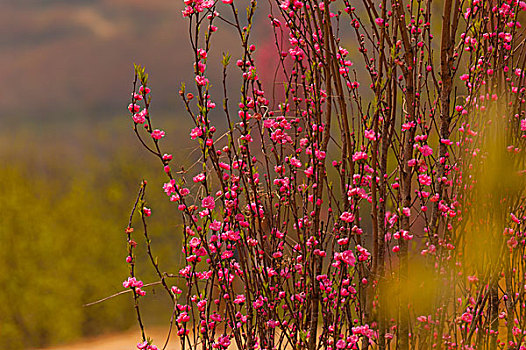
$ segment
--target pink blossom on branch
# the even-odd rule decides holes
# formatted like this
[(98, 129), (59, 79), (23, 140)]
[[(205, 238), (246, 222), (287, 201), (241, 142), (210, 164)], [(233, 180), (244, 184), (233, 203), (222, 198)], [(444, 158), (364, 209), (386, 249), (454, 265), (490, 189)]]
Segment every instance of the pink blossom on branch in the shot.
[(203, 204), (201, 204), (203, 208), (206, 208), (211, 210), (215, 208), (215, 202), (213, 198), (214, 197), (208, 196), (204, 198), (203, 197), (202, 203)]
[(156, 129), (152, 131), (151, 135), (153, 139), (158, 140), (159, 140), (165, 136), (165, 132), (161, 130), (157, 129)]

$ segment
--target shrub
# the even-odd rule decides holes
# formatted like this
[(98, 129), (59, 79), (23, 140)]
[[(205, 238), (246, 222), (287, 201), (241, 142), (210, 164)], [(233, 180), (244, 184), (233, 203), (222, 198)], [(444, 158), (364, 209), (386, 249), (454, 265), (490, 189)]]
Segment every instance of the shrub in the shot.
[[(180, 170), (163, 150), (168, 135), (153, 125), (150, 113), (151, 93), (145, 68), (136, 65), (130, 109), (134, 130), (144, 147), (159, 160), (168, 179), (163, 188), (183, 222), (185, 266), (175, 273), (164, 272), (148, 250), (157, 275), (173, 303), (170, 323), (184, 348), (225, 349), (235, 344), (239, 349), (276, 349), (497, 348), (524, 349), (525, 304), (524, 237), (524, 138), (526, 133), (523, 33), (518, 17), (526, 4), (517, 0), (473, 1), (444, 0), (441, 7), (430, 1), (278, 1), (269, 3), (268, 14), (275, 49), (273, 58), (261, 62), (251, 33), (259, 25), (255, 2), (187, 0), (182, 14), (188, 24), (195, 81), (178, 91), (194, 126), (189, 135), (200, 153), (195, 167)], [(135, 240), (142, 231), (150, 248), (146, 223), (151, 212), (144, 204), (146, 185), (144, 181), (132, 213), (141, 216), (141, 230), (127, 226), (130, 276), (123, 286), (132, 290), (142, 338), (137, 348), (157, 349), (145, 332), (138, 305), (146, 290), (136, 274)], [(214, 88), (209, 73), (215, 69), (208, 59), (217, 38), (227, 28), (235, 29), (240, 50), (232, 69), (230, 54), (223, 53), (221, 88)], [(238, 74), (239, 93), (234, 94), (229, 75)]]

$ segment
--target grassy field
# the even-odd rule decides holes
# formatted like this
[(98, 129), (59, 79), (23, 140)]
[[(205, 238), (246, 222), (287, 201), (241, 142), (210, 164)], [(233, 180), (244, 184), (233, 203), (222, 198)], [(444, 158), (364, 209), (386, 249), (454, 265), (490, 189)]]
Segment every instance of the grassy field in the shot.
[[(133, 308), (128, 298), (122, 297), (88, 308), (82, 306), (122, 290), (122, 281), (128, 277), (124, 228), (139, 185), (142, 179), (147, 179), (151, 186), (146, 200), (153, 210), (151, 231), (154, 253), (159, 259), (163, 269), (174, 269), (179, 263), (180, 251), (177, 221), (162, 189), (164, 175), (153, 158), (141, 151), (129, 128), (128, 119), (117, 119), (105, 123), (79, 124), (52, 124), (33, 129), (24, 126), (0, 133), (0, 188), (2, 220), (0, 227), (0, 238), (3, 248), (0, 254), (0, 283), (4, 286), (0, 291), (0, 348), (19, 350), (68, 343), (102, 334), (126, 330), (134, 324)], [(154, 277), (148, 265), (142, 263), (144, 255), (144, 238), (137, 234), (139, 262), (138, 276), (148, 282), (154, 281)], [(155, 324), (156, 317), (170, 318), (159, 311), (160, 307), (151, 315), (149, 324)], [(154, 298), (153, 292), (145, 298), (145, 303)], [(182, 149), (181, 145), (173, 145), (172, 149)]]

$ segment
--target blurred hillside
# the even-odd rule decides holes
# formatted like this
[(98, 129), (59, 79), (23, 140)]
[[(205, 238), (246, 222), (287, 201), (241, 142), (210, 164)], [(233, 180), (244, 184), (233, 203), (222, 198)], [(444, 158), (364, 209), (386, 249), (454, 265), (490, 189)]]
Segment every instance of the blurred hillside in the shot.
[[(79, 338), (129, 328), (135, 321), (130, 295), (125, 295), (91, 307), (82, 307), (87, 303), (106, 297), (122, 290), (122, 283), (128, 276), (126, 258), (126, 236), (124, 232), (140, 181), (144, 178), (149, 181), (146, 200), (153, 212), (149, 225), (153, 251), (163, 270), (171, 271), (180, 265), (180, 230), (174, 208), (163, 193), (162, 184), (166, 179), (155, 159), (142, 152), (129, 127), (128, 119), (88, 123), (48, 123), (38, 127), (0, 131), (0, 245), (0, 344), (0, 348), (13, 350), (67, 343)], [(143, 300), (149, 312), (144, 316), (148, 325), (166, 321), (172, 313), (161, 290), (148, 288), (147, 295)], [(146, 261), (144, 239), (138, 224), (134, 239), (139, 243), (137, 275), (147, 283), (155, 281), (156, 277)], [(192, 150), (179, 146), (180, 153), (174, 153), (174, 159), (179, 165), (192, 163)], [(166, 125), (167, 132), (175, 140), (184, 138), (175, 125)], [(177, 149), (166, 142), (166, 151)]]
[(121, 112), (128, 101), (132, 81), (133, 61), (148, 66), (155, 87), (156, 109), (170, 109), (178, 105), (175, 99), (180, 82), (187, 79), (189, 70), (180, 68), (190, 58), (179, 53), (178, 46), (187, 45), (185, 22), (173, 20), (179, 17), (182, 2), (157, 0), (146, 1), (132, 0), (5, 0), (0, 13), (0, 20), (6, 29), (0, 37), (0, 74), (5, 87), (0, 93), (1, 118), (32, 120), (99, 118)]
[[(4, 0), (0, 17), (5, 29), (0, 37), (0, 75), (5, 86), (0, 93), (0, 118), (14, 122), (38, 120), (42, 121), (70, 119), (100, 119), (122, 113), (128, 102), (133, 76), (133, 63), (138, 63), (147, 67), (154, 94), (154, 109), (165, 111), (181, 111), (181, 104), (177, 92), (182, 81), (192, 81), (192, 65), (187, 23), (181, 16), (183, 1), (147, 0)], [(223, 24), (220, 29), (221, 33), (214, 42), (211, 57), (219, 57), (225, 50), (235, 54), (237, 40), (231, 40), (236, 33)], [(211, 77), (219, 77), (220, 69), (212, 70)], [(262, 31), (264, 35), (269, 35), (270, 25)]]

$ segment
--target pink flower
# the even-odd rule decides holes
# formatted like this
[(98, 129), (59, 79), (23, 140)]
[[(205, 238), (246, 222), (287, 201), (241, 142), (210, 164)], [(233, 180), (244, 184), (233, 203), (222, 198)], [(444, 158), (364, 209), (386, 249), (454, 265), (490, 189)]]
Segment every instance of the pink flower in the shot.
[(405, 131), (410, 130), (410, 129), (415, 127), (416, 125), (412, 120), (411, 122), (407, 122), (403, 124), (402, 125), (402, 130)]
[(376, 17), (375, 22), (378, 26), (380, 26), (384, 25), (384, 19), (382, 18), (377, 18)]
[(421, 152), (423, 156), (429, 156), (433, 154), (433, 151), (431, 147), (427, 145), (423, 145), (425, 146), (419, 147), (419, 151)]
[(202, 207), (205, 208), (212, 210), (215, 208), (215, 202), (213, 198), (214, 197), (208, 196), (204, 198), (203, 197), (202, 203)]
[(352, 159), (355, 162), (361, 160), (366, 160), (368, 157), (366, 153), (361, 151), (353, 154)]
[(197, 68), (199, 72), (204, 73), (205, 69), (206, 69), (206, 65), (204, 63), (200, 62), (197, 63)]
[(431, 184), (431, 177), (426, 174), (422, 174), (418, 176), (418, 179), (421, 185), (426, 186), (430, 186)]
[(130, 276), (127, 280), (122, 283), (123, 287), (126, 288), (130, 288), (133, 284), (134, 281), (135, 283), (135, 278), (132, 278)]
[(264, 301), (262, 297), (260, 296), (257, 300), (253, 302), (253, 304), (254, 308), (258, 309), (262, 307), (264, 305)]
[(516, 236), (512, 236), (507, 242), (507, 245), (510, 250), (515, 248), (518, 244), (518, 242), (516, 238), (514, 237)]
[(241, 304), (245, 302), (246, 300), (245, 295), (237, 295), (236, 299), (233, 302), (236, 304)]
[(318, 150), (315, 150), (315, 154), (318, 159), (321, 160), (325, 159), (326, 155), (326, 152)]
[(207, 303), (207, 300), (202, 300), (197, 303), (197, 304), (199, 311), (204, 311)]
[(197, 128), (192, 129), (191, 134), (190, 132), (191, 139), (194, 139), (198, 137), (202, 136), (203, 133), (201, 128), (199, 127), (195, 127)]
[(199, 75), (195, 77), (195, 82), (196, 80), (197, 85), (202, 86), (204, 86), (209, 82), (207, 78), (206, 77), (200, 76)]
[(232, 257), (233, 256), (233, 252), (229, 250), (226, 251), (221, 254), (221, 259), (224, 260), (225, 260)]
[(190, 320), (190, 316), (188, 315), (186, 311), (184, 312), (183, 312), (177, 317), (176, 321), (179, 323), (184, 323), (189, 321)]
[(148, 345), (148, 343), (149, 342), (145, 341), (141, 343), (138, 343), (137, 345), (137, 349), (141, 350), (146, 349), (147, 349)]
[(424, 323), (428, 321), (427, 317), (425, 316), (418, 316), (417, 319), (418, 321)]
[(214, 220), (209, 226), (210, 229), (214, 231), (219, 231), (221, 228), (221, 222), (217, 221), (218, 220)]
[(294, 157), (290, 159), (290, 161), (291, 165), (296, 167), (300, 167), (302, 166), (301, 161)]
[(146, 120), (147, 110), (145, 109), (144, 108), (141, 112), (134, 114), (132, 118), (135, 123), (139, 124), (143, 124)]
[(351, 250), (347, 250), (341, 253), (336, 252), (334, 255), (335, 256), (335, 260), (340, 261), (341, 261), (347, 265), (354, 266), (356, 261), (356, 259), (352, 251)]
[(151, 210), (150, 208), (144, 207), (143, 210), (144, 215), (148, 217), (151, 216)]
[(175, 192), (176, 184), (175, 185), (175, 180), (170, 180), (170, 182), (164, 184), (163, 187), (164, 192), (168, 195), (170, 195)]
[(372, 140), (370, 141), (376, 140), (376, 138), (374, 130), (365, 130), (364, 133), (364, 137), (369, 140)]
[(349, 223), (353, 221), (354, 221), (354, 215), (348, 212), (343, 212), (340, 216), (340, 218), (341, 220), (346, 222)]
[(471, 313), (465, 312), (467, 313), (462, 314), (461, 318), (462, 320), (463, 321), (467, 323), (471, 323), (473, 319), (473, 315)]
[(471, 275), (473, 276), (468, 276), (467, 278), (470, 283), (475, 283), (479, 281), (476, 275)]
[(207, 58), (207, 54), (206, 50), (205, 50), (201, 48), (200, 48), (197, 50), (199, 55), (201, 59), (205, 59)]
[(130, 112), (135, 113), (139, 111), (140, 110), (140, 106), (137, 104), (129, 104), (128, 108)]
[(231, 342), (228, 335), (223, 335), (225, 336), (221, 336), (218, 340), (219, 344), (224, 348), (228, 348), (231, 343)]
[(204, 181), (205, 179), (205, 174), (203, 173), (201, 173), (199, 174), (194, 177), (193, 176), (193, 181), (194, 183), (198, 183)]
[(142, 93), (146, 93), (146, 94), (150, 93), (151, 89), (147, 87), (145, 87), (141, 85), (139, 89), (139, 92)]
[(123, 287), (125, 288), (129, 288), (134, 287), (139, 288), (143, 287), (143, 282), (139, 280), (139, 281), (134, 277), (130, 277), (125, 281), (123, 283)]
[(156, 129), (152, 131), (151, 135), (153, 139), (158, 140), (159, 140), (165, 136), (165, 132), (161, 130), (157, 129)]
[(194, 237), (190, 240), (189, 245), (190, 247), (195, 248), (196, 248), (201, 244), (201, 240), (197, 237)]
[(228, 171), (229, 169), (230, 171), (230, 165), (227, 164), (223, 162), (219, 162), (219, 164), (218, 164), (220, 168), (221, 168)]
[(468, 74), (464, 74), (460, 76), (460, 79), (463, 81), (467, 81), (469, 79), (469, 75)]

